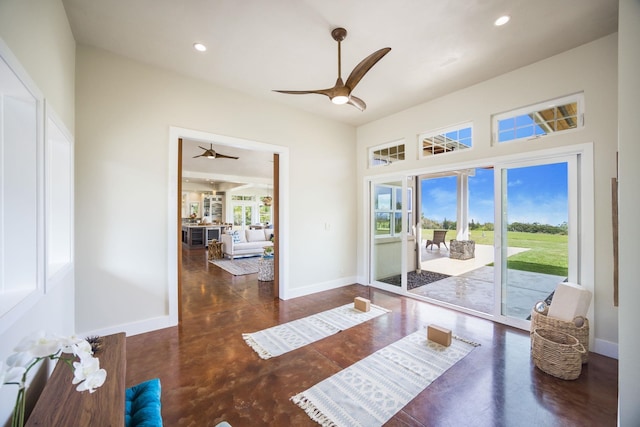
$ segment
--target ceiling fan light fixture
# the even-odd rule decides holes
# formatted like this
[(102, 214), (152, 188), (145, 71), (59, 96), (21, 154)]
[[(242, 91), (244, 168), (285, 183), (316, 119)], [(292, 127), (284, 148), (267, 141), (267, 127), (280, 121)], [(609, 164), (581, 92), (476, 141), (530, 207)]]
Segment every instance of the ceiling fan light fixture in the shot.
[(331, 98), (332, 103), (336, 104), (337, 105), (342, 105), (346, 104), (349, 100), (349, 97), (344, 95), (338, 95)]
[(502, 26), (509, 22), (511, 18), (509, 15), (504, 15), (502, 16), (501, 16), (494, 21), (494, 25), (497, 26)]
[(200, 52), (204, 52), (208, 49), (207, 48), (204, 44), (200, 43), (194, 43), (193, 45), (194, 49)]
[(341, 75), (341, 42), (346, 38), (347, 32), (344, 28), (334, 28), (331, 33), (332, 38), (338, 43), (338, 74), (336, 82), (333, 87), (324, 89), (290, 91), (292, 90), (274, 90), (280, 93), (297, 95), (304, 94), (317, 94), (327, 96), (333, 104), (340, 105), (349, 104), (362, 111), (366, 110), (366, 105), (364, 101), (356, 96), (352, 96), (352, 92), (356, 86), (368, 71), (383, 57), (392, 50), (389, 48), (384, 48), (374, 52), (360, 62), (351, 72), (346, 82), (343, 82)]

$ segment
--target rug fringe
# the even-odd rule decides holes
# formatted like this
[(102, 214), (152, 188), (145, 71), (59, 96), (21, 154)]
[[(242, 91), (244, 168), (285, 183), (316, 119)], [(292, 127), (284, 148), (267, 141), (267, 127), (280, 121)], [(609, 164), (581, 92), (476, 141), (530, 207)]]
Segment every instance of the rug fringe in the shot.
[(373, 304), (371, 304), (371, 307), (374, 307), (385, 312), (388, 312), (386, 313), (393, 311), (389, 309), (386, 309), (386, 308)]
[(481, 344), (464, 338), (460, 337), (456, 335), (452, 335), (452, 339), (453, 338), (462, 342), (464, 342), (471, 345), (475, 347), (481, 346)]
[(298, 406), (305, 411), (305, 412), (311, 419), (319, 424), (323, 427), (337, 427), (339, 426), (321, 412), (318, 408), (305, 397), (302, 392), (290, 398), (290, 400)]
[(264, 359), (268, 359), (273, 357), (273, 355), (262, 347), (255, 341), (251, 335), (251, 334), (244, 333), (242, 336), (245, 342), (258, 354), (260, 358)]

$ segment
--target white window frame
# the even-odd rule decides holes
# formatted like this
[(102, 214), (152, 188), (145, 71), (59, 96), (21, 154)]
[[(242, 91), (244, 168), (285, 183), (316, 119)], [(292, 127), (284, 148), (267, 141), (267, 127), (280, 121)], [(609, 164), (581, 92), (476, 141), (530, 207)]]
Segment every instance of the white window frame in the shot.
[[(387, 235), (376, 235), (375, 239), (386, 238), (396, 238), (402, 235), (402, 233), (409, 235), (413, 234), (411, 223), (413, 220), (414, 213), (413, 208), (413, 187), (407, 187), (407, 199), (405, 202), (402, 198), (402, 186), (398, 186), (386, 184), (374, 184), (374, 186), (391, 188), (391, 204), (390, 209), (376, 209), (374, 206), (374, 224), (377, 213), (386, 213), (390, 214), (390, 233)], [(396, 233), (396, 219), (398, 215), (400, 215), (401, 225), (401, 233)], [(403, 208), (406, 204), (406, 216), (403, 217)], [(398, 208), (398, 203), (400, 203), (400, 208)], [(375, 192), (373, 194), (375, 198)], [(404, 220), (406, 217), (407, 221)]]
[[(369, 168), (375, 168), (389, 165), (405, 161), (406, 159), (406, 145), (404, 139), (400, 139), (380, 145), (373, 147), (369, 147), (369, 157), (368, 155), (369, 163)], [(396, 148), (396, 157), (386, 156), (386, 158), (375, 158), (377, 152), (386, 149)], [(401, 152), (403, 156), (401, 159), (397, 157)], [(400, 146), (402, 148), (400, 151)]]
[[(418, 158), (423, 159), (432, 158), (438, 155), (444, 155), (462, 151), (472, 150), (473, 148), (474, 131), (473, 126), (473, 121), (469, 121), (454, 125), (428, 131), (423, 132), (418, 135)], [(431, 138), (437, 136), (444, 136), (449, 133), (456, 131), (460, 131), (469, 128), (471, 133), (470, 136), (470, 145), (460, 144), (456, 146), (458, 148), (448, 147), (452, 149), (449, 149), (443, 144), (444, 151), (440, 153), (435, 153), (425, 156), (423, 143), (424, 139)], [(464, 150), (459, 148), (460, 145), (465, 146)]]
[[(580, 92), (527, 106), (492, 115), (492, 145), (499, 145), (514, 142), (528, 141), (578, 130), (584, 127), (584, 93)], [(556, 106), (569, 104), (575, 102), (577, 103), (577, 120), (576, 127), (570, 129), (555, 131), (550, 133), (539, 135), (529, 136), (511, 139), (504, 141), (499, 141), (499, 130), (498, 126), (500, 121), (525, 115), (552, 108)]]

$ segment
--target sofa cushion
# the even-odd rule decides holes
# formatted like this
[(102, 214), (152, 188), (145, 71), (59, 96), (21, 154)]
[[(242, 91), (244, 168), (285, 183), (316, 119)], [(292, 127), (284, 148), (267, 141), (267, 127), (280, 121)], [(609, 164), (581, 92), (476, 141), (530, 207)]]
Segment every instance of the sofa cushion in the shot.
[(264, 234), (265, 240), (271, 240), (271, 239), (274, 235), (274, 230), (272, 229), (266, 229), (266, 228), (262, 231), (264, 231)]
[(249, 242), (265, 241), (265, 235), (264, 230), (259, 229), (259, 230), (246, 229), (246, 241)]
[(233, 254), (247, 254), (252, 253), (257, 255), (262, 253), (264, 248), (269, 245), (269, 242), (263, 241), (259, 242), (246, 242), (239, 244), (234, 244)]

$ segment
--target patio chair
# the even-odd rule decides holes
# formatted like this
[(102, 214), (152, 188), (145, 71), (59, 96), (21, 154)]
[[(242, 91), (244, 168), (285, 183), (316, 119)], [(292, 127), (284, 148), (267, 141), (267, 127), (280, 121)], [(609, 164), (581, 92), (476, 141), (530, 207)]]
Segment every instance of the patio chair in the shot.
[(426, 244), (426, 248), (432, 247), (434, 244), (438, 246), (438, 249), (440, 249), (440, 243), (444, 244), (445, 247), (448, 251), (449, 249), (446, 244), (445, 238), (448, 230), (434, 230), (432, 239), (427, 240)]

